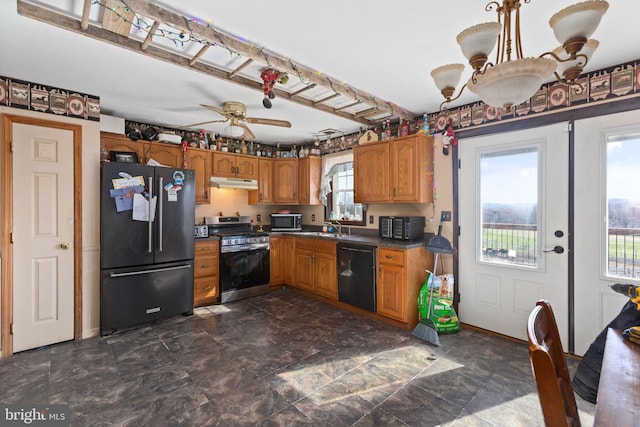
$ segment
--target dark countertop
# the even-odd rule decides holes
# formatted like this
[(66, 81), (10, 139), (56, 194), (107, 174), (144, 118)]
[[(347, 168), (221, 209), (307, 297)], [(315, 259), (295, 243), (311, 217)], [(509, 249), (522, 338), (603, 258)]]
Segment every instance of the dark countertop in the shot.
[(341, 243), (352, 243), (378, 247), (385, 247), (397, 249), (410, 249), (418, 247), (425, 247), (428, 241), (432, 235), (425, 236), (425, 240), (411, 242), (396, 240), (381, 239), (376, 236), (371, 236), (355, 234), (349, 235), (344, 234), (339, 236), (335, 233), (326, 233), (314, 231), (303, 231), (299, 232), (273, 232), (269, 235), (276, 236), (288, 235), (298, 237), (318, 239), (334, 241)]

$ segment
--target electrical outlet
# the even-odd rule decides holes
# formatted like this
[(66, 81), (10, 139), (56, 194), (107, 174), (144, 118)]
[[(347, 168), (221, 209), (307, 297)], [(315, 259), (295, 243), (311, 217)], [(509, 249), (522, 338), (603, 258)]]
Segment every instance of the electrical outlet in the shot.
[(444, 222), (448, 222), (452, 220), (451, 217), (451, 211), (441, 211), (441, 221)]
[(312, 222), (315, 222), (315, 214), (312, 214), (311, 217)]
[(259, 223), (261, 220), (261, 214), (257, 214), (256, 217), (256, 219)]
[(374, 217), (373, 215), (369, 215), (369, 224), (374, 224)]

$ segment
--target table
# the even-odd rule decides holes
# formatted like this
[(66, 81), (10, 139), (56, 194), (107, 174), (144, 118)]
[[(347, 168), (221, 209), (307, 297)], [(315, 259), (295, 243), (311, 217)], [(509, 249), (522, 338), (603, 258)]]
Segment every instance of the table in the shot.
[(599, 383), (594, 426), (611, 426), (622, 427), (626, 426), (635, 427), (640, 426), (640, 345), (631, 343), (623, 339), (620, 331), (608, 328), (603, 361)]

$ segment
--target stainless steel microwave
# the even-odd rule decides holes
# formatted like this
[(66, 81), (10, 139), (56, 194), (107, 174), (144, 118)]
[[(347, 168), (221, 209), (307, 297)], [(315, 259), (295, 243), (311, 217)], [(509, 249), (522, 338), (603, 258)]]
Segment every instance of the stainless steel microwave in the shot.
[(271, 231), (302, 231), (302, 225), (301, 221), (302, 215), (301, 213), (272, 213), (271, 216)]
[(425, 217), (413, 216), (379, 216), (379, 237), (382, 239), (386, 239), (412, 241), (416, 241), (424, 239), (424, 230), (426, 223)]

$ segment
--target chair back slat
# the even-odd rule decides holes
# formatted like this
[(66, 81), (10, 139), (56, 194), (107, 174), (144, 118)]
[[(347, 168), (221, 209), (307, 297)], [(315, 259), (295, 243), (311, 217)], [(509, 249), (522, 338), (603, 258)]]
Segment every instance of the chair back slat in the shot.
[(545, 300), (539, 300), (529, 316), (527, 330), (529, 342), (529, 352), (533, 374), (536, 381), (541, 406), (546, 427), (566, 426), (581, 427), (580, 420), (570, 377), (555, 318), (550, 303)]

